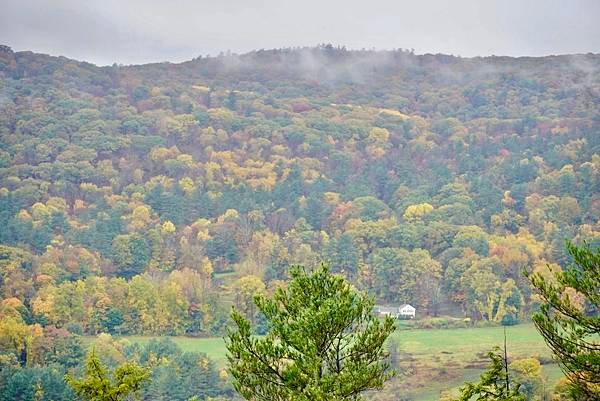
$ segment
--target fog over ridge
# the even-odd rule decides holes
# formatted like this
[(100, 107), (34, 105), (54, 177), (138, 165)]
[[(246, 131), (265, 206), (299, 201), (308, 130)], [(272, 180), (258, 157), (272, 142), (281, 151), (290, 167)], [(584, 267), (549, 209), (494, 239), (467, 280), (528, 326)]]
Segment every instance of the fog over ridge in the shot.
[(425, 0), (418, 3), (376, 0), (369, 2), (331, 0), (323, 3), (312, 0), (297, 2), (269, 0), (253, 1), (228, 0), (219, 2), (180, 0), (170, 2), (133, 0), (124, 2), (113, 0), (81, 2), (74, 0), (39, 1), (31, 0), (0, 0), (0, 35), (2, 42), (18, 50), (29, 50), (83, 60), (100, 65), (109, 65), (114, 63), (135, 64), (166, 61), (180, 62), (202, 55), (215, 55), (222, 51), (245, 53), (254, 49), (311, 46), (321, 42), (344, 45), (351, 49), (373, 48), (382, 49), (413, 48), (418, 53), (440, 53), (467, 56), (508, 55), (513, 56), (600, 52), (600, 2), (592, 0), (535, 0), (524, 2), (516, 0), (479, 2), (467, 0), (447, 1)]

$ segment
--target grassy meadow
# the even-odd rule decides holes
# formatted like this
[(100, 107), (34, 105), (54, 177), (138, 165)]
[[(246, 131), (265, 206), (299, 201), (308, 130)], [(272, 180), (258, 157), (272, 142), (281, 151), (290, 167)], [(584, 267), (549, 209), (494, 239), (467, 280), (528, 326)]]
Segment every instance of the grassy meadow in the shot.
[[(184, 352), (201, 352), (206, 354), (210, 358), (215, 361), (216, 365), (220, 368), (225, 366), (226, 360), (226, 350), (223, 338), (219, 337), (204, 338), (176, 337), (170, 337), (172, 341), (178, 345)], [(145, 344), (155, 337), (141, 336), (122, 336), (121, 338), (133, 343)]]
[[(402, 353), (406, 353), (419, 362), (435, 362), (442, 365), (451, 366), (461, 365), (467, 367), (485, 360), (485, 353), (495, 346), (502, 346), (504, 336), (502, 327), (484, 327), (482, 328), (429, 329), (398, 330), (391, 337), (399, 346)], [(514, 326), (507, 327), (507, 343), (510, 356), (514, 358), (522, 358), (531, 356), (549, 359), (551, 355), (549, 350), (532, 324), (522, 324)], [(205, 353), (221, 367), (225, 365), (226, 359), (226, 351), (223, 338), (219, 337), (206, 338), (170, 337), (183, 351), (193, 351)], [(154, 338), (147, 336), (123, 336), (119, 338), (135, 343), (144, 344)]]
[[(406, 372), (406, 376), (401, 374), (390, 384), (397, 390), (410, 394), (415, 401), (432, 401), (438, 399), (441, 391), (451, 389), (455, 390), (467, 380), (476, 380), (488, 361), (486, 353), (495, 346), (502, 346), (504, 341), (504, 327), (484, 327), (478, 328), (397, 330), (392, 336), (392, 340), (398, 347), (399, 372)], [(561, 375), (560, 368), (551, 362), (551, 353), (532, 324), (522, 324), (506, 328), (508, 352), (511, 359), (535, 357), (542, 361), (549, 385), (553, 385)], [(223, 337), (207, 338), (170, 337), (183, 351), (193, 351), (205, 353), (221, 368), (226, 365), (226, 352)], [(138, 336), (122, 336), (121, 339), (142, 345), (149, 341), (154, 337)]]
[[(436, 329), (421, 329), (396, 331), (391, 338), (399, 345), (402, 362), (399, 368), (409, 371), (408, 376), (399, 379), (398, 390), (410, 394), (415, 401), (431, 401), (438, 400), (441, 392), (450, 389), (456, 391), (464, 382), (477, 380), (482, 371), (490, 361), (485, 354), (495, 346), (503, 347), (504, 338), (504, 327), (485, 327), (483, 328)], [(545, 363), (544, 372), (548, 377), (548, 385), (553, 385), (562, 373), (556, 364), (551, 363), (551, 353), (538, 333), (533, 324), (523, 324), (506, 328), (507, 346), (510, 359), (534, 357)]]

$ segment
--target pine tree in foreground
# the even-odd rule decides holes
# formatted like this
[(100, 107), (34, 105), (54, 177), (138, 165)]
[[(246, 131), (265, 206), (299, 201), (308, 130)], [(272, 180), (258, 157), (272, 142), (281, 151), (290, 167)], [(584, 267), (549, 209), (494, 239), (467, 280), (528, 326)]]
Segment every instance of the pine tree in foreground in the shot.
[[(600, 247), (594, 251), (587, 246), (580, 247), (568, 242), (567, 249), (574, 262), (562, 272), (554, 273), (554, 280), (548, 280), (538, 273), (529, 275), (532, 284), (538, 291), (543, 301), (539, 312), (532, 317), (537, 328), (553, 352), (570, 382), (573, 398), (579, 400), (600, 400)], [(575, 298), (580, 298), (577, 302)]]
[(386, 362), (385, 341), (394, 330), (394, 320), (389, 317), (382, 321), (373, 315), (373, 299), (355, 290), (342, 277), (330, 274), (326, 265), (322, 265), (311, 272), (297, 265), (291, 269), (291, 280), (287, 289), (278, 289), (271, 299), (261, 296), (255, 297), (255, 303), (268, 322), (269, 330), (264, 338), (253, 337), (250, 322), (239, 312), (234, 309), (231, 316), (238, 328), (229, 332), (226, 341), (230, 371), (233, 377), (234, 386), (243, 397), (250, 400), (336, 401), (361, 399), (361, 394), (368, 390), (381, 388), (386, 380), (393, 375)]

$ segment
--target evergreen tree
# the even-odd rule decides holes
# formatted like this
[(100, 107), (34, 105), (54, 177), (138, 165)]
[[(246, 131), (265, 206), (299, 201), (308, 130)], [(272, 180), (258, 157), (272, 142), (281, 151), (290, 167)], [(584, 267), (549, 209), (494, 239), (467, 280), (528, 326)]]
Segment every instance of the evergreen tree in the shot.
[(508, 372), (508, 359), (506, 353), (502, 354), (499, 348), (496, 348), (488, 353), (491, 363), (487, 370), (481, 375), (479, 383), (466, 383), (460, 390), (460, 395), (457, 401), (525, 401), (525, 396), (520, 393), (519, 389), (520, 385), (511, 382)]
[[(554, 273), (555, 282), (547, 280), (539, 273), (529, 275), (532, 284), (538, 290), (543, 302), (539, 311), (532, 317), (535, 325), (551, 349), (570, 381), (574, 398), (592, 400), (600, 398), (600, 344), (598, 340), (600, 333), (600, 247), (594, 251), (588, 246), (579, 247), (567, 241), (567, 250), (574, 262), (563, 271)], [(568, 293), (570, 288), (585, 298), (583, 303), (578, 303)]]
[(150, 371), (134, 363), (127, 362), (116, 368), (111, 378), (106, 368), (102, 363), (93, 349), (87, 357), (84, 379), (76, 379), (70, 375), (66, 375), (65, 379), (80, 399), (91, 401), (116, 401), (125, 400), (131, 394), (135, 393), (140, 390), (142, 383), (146, 381), (150, 375)]
[(244, 398), (251, 400), (296, 400), (300, 401), (335, 400), (360, 400), (364, 390), (380, 388), (391, 375), (384, 346), (385, 341), (394, 330), (394, 321), (390, 317), (381, 322), (373, 314), (373, 301), (366, 295), (356, 292), (342, 277), (330, 274), (325, 264), (311, 272), (297, 265), (291, 269), (291, 280), (287, 289), (278, 289), (271, 300), (261, 295), (255, 297), (255, 303), (269, 322), (269, 331), (263, 339), (252, 336), (250, 322), (237, 310), (232, 310), (232, 317), (238, 329), (229, 332), (226, 344), (228, 350), (229, 370), (233, 377), (233, 385)]

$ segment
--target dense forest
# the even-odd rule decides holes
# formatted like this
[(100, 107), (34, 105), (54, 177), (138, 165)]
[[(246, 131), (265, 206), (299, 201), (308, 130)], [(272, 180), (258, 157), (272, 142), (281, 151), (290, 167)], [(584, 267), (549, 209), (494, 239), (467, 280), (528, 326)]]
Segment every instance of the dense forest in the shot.
[[(197, 58), (185, 63), (98, 67), (88, 63), (0, 47), (0, 366), (30, 366), (31, 373), (3, 373), (0, 385), (17, 386), (27, 380), (62, 381), (62, 373), (35, 367), (54, 362), (66, 370), (77, 366), (81, 357), (64, 350), (83, 349), (79, 334), (223, 336), (232, 304), (242, 310), (261, 333), (265, 322), (252, 303), (253, 295), (285, 287), (291, 264), (313, 266), (322, 261), (384, 305), (413, 304), (417, 309), (417, 324), (423, 327), (483, 324), (514, 324), (526, 319), (539, 303), (523, 271), (559, 270), (569, 262), (564, 239), (600, 246), (600, 55), (462, 58), (446, 55), (417, 55), (410, 51), (352, 51), (324, 44), (318, 47), (271, 50)], [(201, 354), (185, 354), (166, 341), (147, 345), (122, 348), (116, 355), (129, 355), (145, 363), (149, 355), (175, 355), (181, 366), (160, 368), (146, 399), (160, 399), (161, 385), (192, 366), (204, 365), (207, 397), (231, 392), (209, 360)], [(116, 345), (106, 339), (106, 356)], [(69, 399), (69, 395), (55, 394), (53, 400)], [(7, 390), (0, 400), (13, 399)], [(196, 385), (187, 381), (176, 388)]]

